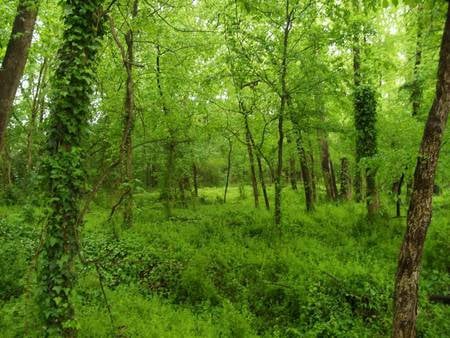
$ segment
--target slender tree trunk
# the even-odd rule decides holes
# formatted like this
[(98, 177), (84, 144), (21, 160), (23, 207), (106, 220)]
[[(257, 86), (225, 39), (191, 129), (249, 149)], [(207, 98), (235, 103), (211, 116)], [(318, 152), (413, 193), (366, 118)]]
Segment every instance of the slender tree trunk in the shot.
[(278, 120), (278, 133), (277, 156), (277, 166), (275, 180), (275, 210), (274, 214), (275, 224), (277, 227), (281, 226), (282, 216), (282, 184), (283, 162), (284, 127), (284, 121), (286, 108), (289, 98), (289, 93), (287, 87), (287, 79), (288, 57), (289, 35), (292, 28), (292, 12), (290, 9), (290, 5), (289, 0), (285, 0), (285, 23), (283, 37), (282, 58), (281, 63), (280, 82), (281, 86), (280, 101), (280, 106)]
[(46, 76), (47, 70), (47, 58), (43, 58), (45, 59), (41, 65), (35, 91), (33, 98), (31, 110), (30, 119), (27, 132), (27, 170), (30, 171), (33, 166), (33, 154), (34, 134), (36, 131), (36, 126), (38, 115), (42, 101), (42, 92)]
[(18, 6), (17, 13), (13, 25), (12, 30), (5, 55), (0, 70), (0, 152), (4, 144), (4, 137), (17, 89), (24, 71), (28, 56), (29, 47), (30, 47), (37, 14), (38, 1), (24, 0), (20, 0)]
[(257, 159), (259, 174), (260, 180), (264, 198), (265, 206), (267, 210), (270, 210), (270, 204), (268, 195), (267, 188), (265, 180), (263, 166), (261, 156), (257, 155)]
[(243, 102), (240, 102), (241, 111), (243, 112), (244, 118), (246, 138), (246, 144), (248, 153), (250, 168), (250, 172), (253, 192), (255, 208), (259, 208), (259, 192), (256, 174), (255, 161), (252, 140), (252, 136), (248, 121), (248, 115), (243, 105)]
[(321, 148), (321, 164), (324, 181), (327, 194), (327, 198), (332, 201), (336, 200), (338, 195), (337, 190), (334, 171), (330, 156), (329, 150), (328, 141), (325, 135), (319, 135), (319, 141)]
[(224, 195), (223, 201), (224, 199), (224, 203), (226, 203), (227, 199), (227, 195), (229, 186), (230, 177), (231, 173), (232, 157), (232, 153), (233, 147), (232, 142), (229, 138), (228, 140), (229, 144), (229, 147), (227, 159), (227, 170)]
[(399, 180), (398, 181), (394, 183), (393, 190), (394, 195), (395, 193), (396, 207), (396, 217), (399, 218), (401, 217), (401, 203), (402, 205), (401, 197), (402, 189), (405, 177), (405, 173), (402, 173), (402, 174)]
[[(173, 177), (175, 169), (175, 162), (176, 144), (173, 130), (169, 126), (169, 132), (168, 139), (166, 142), (166, 166), (163, 179), (162, 185), (162, 196), (164, 203), (166, 216), (171, 218), (172, 210), (172, 206), (174, 197), (173, 190)], [(163, 111), (166, 116), (170, 116), (170, 111), (166, 104), (163, 90), (162, 86), (161, 57), (162, 55), (160, 45), (156, 45), (156, 77), (158, 92), (160, 97), (161, 105)]]
[(395, 285), (395, 294), (393, 332), (393, 338), (407, 338), (416, 336), (416, 324), (418, 305), (418, 286), (421, 260), (427, 232), (432, 216), (432, 202), (435, 174), (444, 132), (447, 123), (450, 106), (450, 6), (447, 10), (447, 14), (441, 46), (435, 99), (428, 116), (416, 165), (411, 198), (407, 219), (407, 228), (399, 256)]
[(346, 158), (342, 158), (341, 161), (340, 183), (340, 198), (344, 200), (351, 200), (352, 196), (351, 184), (350, 165), (349, 160)]
[(198, 169), (196, 163), (193, 163), (192, 168), (193, 172), (193, 176), (194, 192), (194, 197), (197, 198), (198, 198), (199, 194), (198, 193)]
[(300, 164), (305, 195), (305, 199), (306, 207), (307, 211), (314, 211), (314, 195), (312, 178), (310, 169), (308, 165), (307, 156), (303, 143), (302, 136), (298, 126), (296, 126), (297, 132), (297, 136), (296, 140), (298, 155), (299, 153)]

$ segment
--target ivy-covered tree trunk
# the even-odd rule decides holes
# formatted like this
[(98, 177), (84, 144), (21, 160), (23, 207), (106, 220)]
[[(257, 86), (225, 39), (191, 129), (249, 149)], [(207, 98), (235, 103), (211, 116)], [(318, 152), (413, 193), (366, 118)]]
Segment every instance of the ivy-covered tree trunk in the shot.
[(193, 194), (194, 192), (194, 197), (197, 198), (199, 197), (199, 193), (198, 178), (198, 168), (196, 163), (194, 162), (192, 166), (193, 174), (193, 179), (194, 189)]
[(68, 0), (63, 2), (64, 8), (64, 30), (63, 41), (58, 53), (58, 65), (52, 80), (52, 90), (49, 121), (47, 133), (47, 149), (48, 155), (44, 165), (44, 173), (47, 186), (48, 210), (45, 239), (41, 256), (39, 279), (41, 290), (41, 313), (44, 317), (46, 336), (55, 336), (72, 337), (76, 336), (76, 324), (74, 320), (74, 311), (71, 301), (71, 295), (75, 279), (74, 262), (79, 251), (78, 234), (81, 221), (79, 203), (85, 184), (85, 177), (82, 165), (82, 152), (81, 144), (86, 132), (90, 115), (90, 100), (94, 84), (94, 64), (100, 44), (100, 36), (102, 32), (102, 0)]
[(228, 139), (229, 146), (227, 160), (227, 170), (225, 186), (223, 202), (224, 201), (225, 204), (227, 200), (227, 196), (229, 185), (231, 173), (232, 157), (233, 145), (231, 139)]
[(18, 5), (17, 12), (13, 25), (12, 30), (5, 54), (0, 69), (0, 152), (3, 148), (5, 135), (10, 113), (12, 108), (18, 86), (24, 71), (28, 56), (29, 47), (30, 47), (37, 15), (39, 1), (24, 0), (20, 0)]
[(418, 288), (421, 260), (427, 232), (432, 216), (432, 203), (435, 175), (444, 133), (446, 126), (450, 109), (450, 6), (448, 6), (447, 14), (441, 46), (437, 85), (435, 98), (427, 119), (416, 165), (411, 198), (407, 219), (407, 228), (399, 256), (395, 285), (395, 299), (393, 333), (393, 338), (403, 338), (416, 337), (416, 323), (418, 308)]

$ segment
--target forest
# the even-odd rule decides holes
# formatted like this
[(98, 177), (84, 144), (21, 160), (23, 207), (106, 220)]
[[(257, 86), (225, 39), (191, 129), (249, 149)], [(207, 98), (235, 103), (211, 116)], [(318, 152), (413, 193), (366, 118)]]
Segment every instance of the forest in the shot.
[(450, 107), (450, 3), (445, 0), (0, 0), (0, 337), (232, 338), (357, 337), (450, 337), (450, 135), (445, 131)]

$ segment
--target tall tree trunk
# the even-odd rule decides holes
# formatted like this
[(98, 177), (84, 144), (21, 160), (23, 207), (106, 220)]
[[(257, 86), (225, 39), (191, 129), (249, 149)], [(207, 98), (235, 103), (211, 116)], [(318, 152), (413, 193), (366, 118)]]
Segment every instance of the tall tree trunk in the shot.
[(17, 89), (24, 71), (28, 56), (28, 52), (32, 41), (32, 37), (37, 15), (38, 1), (24, 0), (20, 0), (18, 6), (17, 13), (13, 25), (12, 30), (5, 55), (0, 70), (0, 152), (4, 144), (4, 137)]
[(447, 10), (447, 14), (441, 46), (435, 99), (427, 119), (416, 165), (411, 199), (407, 219), (407, 228), (399, 256), (395, 285), (395, 299), (393, 329), (393, 338), (416, 337), (416, 324), (418, 305), (418, 286), (421, 260), (427, 232), (432, 216), (432, 203), (435, 174), (444, 132), (447, 123), (450, 106), (450, 6)]
[(278, 132), (277, 155), (277, 166), (275, 178), (275, 208), (274, 215), (275, 225), (279, 227), (281, 225), (282, 217), (282, 184), (283, 162), (284, 127), (284, 121), (286, 108), (289, 98), (289, 93), (287, 87), (288, 50), (289, 42), (289, 35), (292, 28), (293, 13), (290, 9), (290, 5), (289, 0), (285, 0), (285, 23), (283, 35), (282, 58), (281, 62), (280, 83), (281, 87), (280, 100), (280, 105), (278, 119)]
[(350, 164), (348, 159), (346, 158), (342, 158), (341, 161), (340, 182), (340, 198), (344, 200), (351, 200), (352, 196), (351, 183)]
[[(134, 81), (133, 73), (134, 55), (134, 31), (130, 28), (126, 34), (125, 38), (127, 49), (126, 53), (127, 59), (124, 61), (127, 74), (124, 123), (124, 130), (121, 148), (122, 156), (123, 184), (125, 187), (125, 197), (123, 201), (124, 205), (123, 210), (123, 224), (127, 229), (133, 225), (133, 208), (134, 204), (133, 197), (134, 191), (133, 187), (134, 183), (133, 162), (133, 142), (132, 137), (135, 121), (135, 104)], [(132, 13), (132, 18), (135, 19), (138, 14), (138, 0), (135, 0), (133, 4)]]
[(61, 2), (65, 7), (63, 40), (58, 52), (59, 63), (52, 80), (53, 93), (47, 135), (47, 150), (48, 156), (44, 164), (45, 181), (47, 185), (47, 198), (48, 204), (46, 234), (41, 254), (40, 267), (38, 276), (40, 285), (40, 313), (45, 314), (45, 337), (75, 337), (77, 328), (73, 325), (74, 311), (71, 301), (71, 297), (75, 279), (75, 261), (79, 252), (79, 227), (82, 222), (79, 206), (85, 184), (85, 177), (82, 166), (82, 143), (87, 131), (90, 115), (90, 99), (93, 91), (95, 59), (101, 43), (99, 37), (102, 31), (102, 0), (72, 0)]
[[(176, 142), (174, 137), (174, 133), (171, 127), (169, 127), (169, 134), (165, 144), (166, 152), (166, 166), (162, 183), (162, 197), (164, 204), (166, 216), (171, 218), (174, 197), (173, 186), (175, 166)], [(160, 45), (156, 45), (156, 75), (157, 87), (163, 112), (166, 116), (170, 116), (170, 111), (166, 104), (166, 103), (162, 86), (161, 57), (162, 55)]]
[(33, 154), (34, 134), (36, 131), (36, 124), (40, 107), (42, 103), (42, 93), (47, 71), (47, 66), (48, 62), (46, 57), (41, 65), (37, 82), (35, 90), (33, 97), (29, 123), (27, 133), (27, 170), (30, 171), (33, 166)]
[(244, 116), (245, 131), (246, 137), (246, 144), (248, 153), (250, 168), (250, 172), (253, 192), (255, 208), (259, 208), (259, 193), (257, 180), (256, 173), (254, 153), (253, 151), (252, 136), (248, 120), (248, 115), (245, 109), (242, 101), (240, 101), (240, 108)]
[[(133, 192), (134, 194), (133, 183), (134, 178), (133, 169), (133, 150), (132, 137), (135, 121), (135, 115), (134, 82), (133, 74), (134, 56), (134, 31), (130, 28), (125, 35), (126, 49), (119, 40), (112, 17), (110, 19), (112, 35), (121, 53), (122, 61), (126, 71), (127, 76), (126, 81), (126, 89), (123, 122), (123, 131), (120, 149), (121, 168), (123, 192), (122, 191), (123, 214), (123, 226), (127, 228), (131, 227), (133, 223)], [(134, 0), (130, 14), (134, 20), (138, 13), (138, 0)]]
[(325, 135), (319, 133), (319, 141), (321, 148), (321, 164), (324, 181), (327, 194), (327, 198), (331, 201), (335, 201), (338, 195), (337, 190), (334, 171), (331, 160), (329, 150), (328, 141)]
[(232, 157), (232, 153), (233, 147), (231, 139), (228, 139), (229, 145), (229, 147), (227, 159), (227, 170), (224, 195), (223, 201), (224, 199), (224, 203), (226, 203), (228, 190), (229, 186), (230, 177), (231, 173)]
[[(359, 34), (355, 34), (354, 38), (353, 51), (353, 61), (354, 89), (356, 93), (361, 85), (361, 58), (360, 41)], [(359, 164), (360, 158), (356, 155), (356, 166), (354, 182), (354, 186), (355, 198), (358, 203), (362, 200), (362, 183), (361, 170)], [(356, 114), (356, 102), (355, 104), (355, 116)]]

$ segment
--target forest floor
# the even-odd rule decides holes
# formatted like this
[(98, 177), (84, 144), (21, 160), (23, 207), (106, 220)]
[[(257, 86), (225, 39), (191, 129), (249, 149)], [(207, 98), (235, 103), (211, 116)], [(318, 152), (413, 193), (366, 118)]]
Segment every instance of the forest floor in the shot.
[[(86, 261), (98, 263), (79, 264), (77, 291), (74, 299), (81, 337), (389, 337), (391, 328), (393, 284), (398, 254), (405, 227), (405, 218), (396, 219), (387, 214), (371, 224), (366, 220), (364, 205), (352, 203), (340, 204), (320, 203), (315, 212), (306, 214), (301, 194), (285, 188), (283, 224), (281, 231), (273, 228), (273, 215), (262, 208), (254, 210), (250, 196), (243, 201), (238, 198), (237, 189), (233, 188), (227, 204), (219, 203), (222, 189), (203, 189), (195, 206), (176, 208), (170, 221), (165, 219), (156, 193), (141, 193), (136, 196), (135, 224), (131, 229), (120, 230), (120, 216), (107, 222), (113, 201), (105, 199), (94, 205), (88, 216), (82, 232), (83, 257)], [(32, 257), (37, 248), (41, 225), (35, 225), (42, 216), (41, 211), (25, 206), (0, 206), (0, 337), (39, 337), (38, 312), (33, 301), (34, 294)], [(450, 224), (448, 196), (440, 196), (435, 199), (434, 216), (426, 244), (420, 291), (419, 337), (450, 337), (450, 306), (429, 303), (428, 297), (433, 294), (448, 294), (450, 283)], [(383, 205), (394, 205), (386, 198)]]

